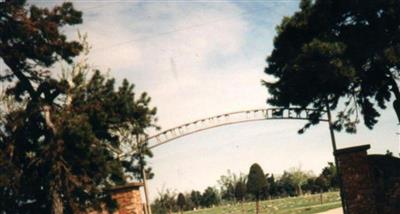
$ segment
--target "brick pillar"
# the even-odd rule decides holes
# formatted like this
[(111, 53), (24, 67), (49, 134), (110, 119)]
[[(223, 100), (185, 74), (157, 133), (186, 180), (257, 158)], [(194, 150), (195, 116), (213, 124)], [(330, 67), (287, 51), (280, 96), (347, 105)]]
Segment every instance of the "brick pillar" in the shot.
[(114, 187), (112, 190), (111, 188), (112, 198), (116, 200), (118, 204), (118, 210), (115, 214), (144, 214), (141, 198), (140, 190), (138, 189), (144, 184), (140, 183), (129, 183), (129, 184), (122, 186)]
[(339, 171), (340, 169), (342, 182), (344, 193), (345, 201), (347, 205), (347, 210), (349, 214), (355, 214), (362, 213), (375, 214), (377, 213), (375, 196), (374, 193), (373, 179), (367, 157), (367, 151), (370, 147), (370, 145), (364, 145), (360, 146), (336, 150), (335, 154), (338, 161)]

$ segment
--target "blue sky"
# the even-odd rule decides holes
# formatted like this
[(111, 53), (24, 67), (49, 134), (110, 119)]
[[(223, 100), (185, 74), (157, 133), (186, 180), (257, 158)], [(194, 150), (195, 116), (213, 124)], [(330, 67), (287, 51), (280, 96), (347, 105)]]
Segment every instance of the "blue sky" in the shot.
[[(134, 83), (138, 92), (147, 91), (152, 98), (152, 104), (158, 108), (159, 125), (164, 129), (169, 128), (201, 118), (232, 111), (267, 107), (265, 101), (268, 96), (267, 90), (260, 83), (261, 79), (270, 79), (263, 72), (267, 55), (271, 52), (275, 28), (284, 16), (293, 14), (298, 8), (298, 1), (269, 1), (199, 1), (195, 2), (171, 1), (75, 1), (76, 7), (84, 12), (84, 24), (66, 30), (71, 37), (76, 37), (77, 29), (87, 34), (93, 48), (89, 56), (90, 63), (120, 81), (125, 78)], [(304, 169), (319, 173), (322, 167), (329, 161), (333, 161), (332, 151), (327, 124), (321, 124), (312, 128), (302, 135), (297, 135), (297, 130), (302, 127), (305, 121), (264, 121), (221, 127), (185, 137), (154, 149), (154, 158), (149, 161), (155, 173), (155, 178), (149, 182), (151, 198), (157, 197), (157, 193), (167, 188), (178, 191), (202, 190), (208, 186), (217, 185), (216, 180), (229, 169), (236, 173), (247, 173), (250, 165), (255, 162), (259, 163), (266, 172), (280, 174), (286, 169), (300, 166)], [(398, 154), (397, 122), (394, 111), (389, 107), (383, 114), (374, 130), (370, 132), (360, 124), (358, 134), (350, 135), (343, 133), (337, 134), (338, 148), (371, 143), (370, 153), (383, 153), (388, 149)], [(40, 5), (53, 5), (47, 1), (32, 1)]]

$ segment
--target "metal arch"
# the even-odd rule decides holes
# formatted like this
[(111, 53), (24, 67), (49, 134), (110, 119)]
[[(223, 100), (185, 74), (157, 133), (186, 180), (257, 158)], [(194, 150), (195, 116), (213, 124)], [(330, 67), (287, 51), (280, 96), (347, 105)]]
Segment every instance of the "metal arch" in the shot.
[[(152, 149), (159, 146), (176, 139), (195, 133), (209, 129), (227, 125), (255, 121), (267, 120), (282, 119), (307, 120), (309, 119), (311, 114), (317, 111), (316, 109), (287, 108), (286, 108), (266, 108), (262, 109), (256, 109), (232, 112), (201, 119), (172, 128), (166, 130), (154, 135), (150, 136), (145, 139), (148, 143), (148, 148)], [(328, 122), (328, 118), (320, 118), (320, 121)]]

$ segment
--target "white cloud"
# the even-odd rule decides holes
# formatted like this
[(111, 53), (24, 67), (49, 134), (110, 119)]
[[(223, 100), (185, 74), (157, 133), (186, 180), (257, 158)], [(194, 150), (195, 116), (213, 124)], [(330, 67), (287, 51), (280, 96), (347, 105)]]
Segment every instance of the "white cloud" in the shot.
[[(137, 3), (120, 5), (116, 4), (85, 12), (84, 23), (80, 28), (81, 32), (88, 32), (89, 42), (94, 46), (90, 56), (91, 63), (103, 70), (111, 68), (111, 74), (119, 79), (126, 78), (136, 84), (140, 90), (146, 90), (153, 98), (154, 103), (159, 109), (160, 124), (165, 128), (187, 120), (196, 119), (195, 116), (202, 116), (233, 108), (247, 106), (246, 101), (252, 100), (251, 96), (241, 97), (242, 86), (259, 86), (260, 72), (241, 72), (250, 68), (237, 59), (245, 40), (248, 24), (241, 15), (242, 10), (230, 2), (219, 2), (214, 4), (182, 3), (171, 2), (167, 3), (154, 2), (145, 4)], [(209, 62), (219, 59), (230, 58), (215, 65)], [(181, 117), (172, 116), (177, 114), (184, 115)], [(88, 8), (79, 4), (77, 7)]]

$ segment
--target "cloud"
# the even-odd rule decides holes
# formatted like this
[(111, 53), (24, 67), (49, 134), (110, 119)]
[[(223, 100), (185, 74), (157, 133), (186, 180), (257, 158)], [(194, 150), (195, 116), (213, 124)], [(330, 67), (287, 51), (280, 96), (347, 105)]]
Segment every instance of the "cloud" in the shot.
[[(65, 29), (70, 38), (76, 38), (77, 30), (88, 35), (88, 40), (92, 46), (89, 58), (91, 64), (103, 71), (111, 70), (111, 75), (119, 80), (126, 78), (137, 85), (137, 91), (146, 91), (153, 97), (153, 105), (157, 106), (160, 125), (165, 128), (210, 115), (241, 109), (258, 107), (264, 104), (264, 90), (260, 85), (260, 80), (262, 76), (263, 61), (248, 53), (243, 52), (250, 24), (243, 15), (245, 11), (237, 5), (231, 2), (219, 1), (213, 4), (197, 2), (123, 2), (94, 3), (89, 1), (75, 1), (75, 7), (83, 11), (83, 24)], [(53, 6), (61, 2), (52, 4), (44, 2), (42, 6)]]
[[(186, 120), (196, 119), (195, 116), (200, 116), (238, 107), (230, 104), (240, 99), (242, 85), (259, 85), (260, 76), (242, 72), (250, 69), (239, 60), (248, 28), (248, 23), (242, 16), (243, 11), (236, 5), (229, 2), (220, 2), (212, 4), (170, 2), (166, 3), (155, 2), (147, 3), (136, 2), (132, 3), (114, 4), (107, 6), (100, 5), (97, 9), (84, 11), (84, 24), (78, 28), (82, 32), (86, 32), (93, 48), (90, 54), (90, 63), (103, 70), (111, 68), (111, 75), (119, 79), (126, 78), (135, 83), (140, 91), (147, 91), (153, 98), (153, 104), (157, 106), (159, 110), (160, 124), (165, 128)], [(78, 3), (77, 8), (90, 8), (89, 6)], [(202, 114), (191, 112), (202, 109)], [(176, 114), (185, 115), (179, 120)], [(233, 108), (224, 108), (229, 104)], [(68, 29), (73, 34), (74, 30)]]
[(239, 50), (242, 45), (246, 28), (246, 24), (239, 15), (241, 11), (237, 6), (227, 2), (220, 2), (216, 4), (211, 4), (188, 3), (184, 4), (173, 2), (163, 4), (159, 2), (147, 3), (136, 2), (132, 3), (114, 3), (110, 6), (104, 6), (100, 5), (92, 10), (86, 5), (78, 2), (76, 8), (89, 8), (84, 14), (84, 24), (79, 27), (80, 31), (88, 33), (89, 41), (94, 47), (90, 55), (92, 63), (102, 68), (110, 68), (115, 71), (126, 70), (143, 70), (160, 75), (170, 68), (170, 60), (174, 59), (178, 69), (190, 69), (205, 67), (207, 59), (212, 54), (223, 49), (224, 54), (231, 54)]

